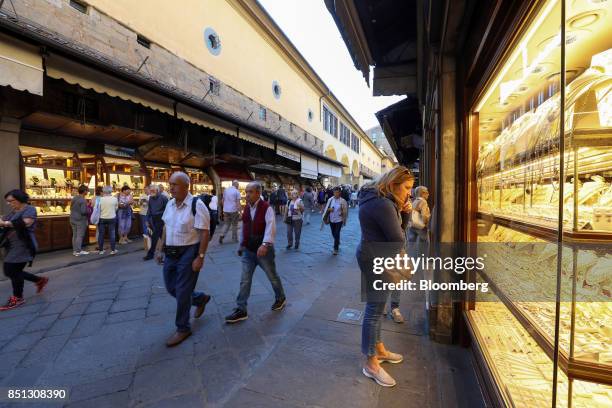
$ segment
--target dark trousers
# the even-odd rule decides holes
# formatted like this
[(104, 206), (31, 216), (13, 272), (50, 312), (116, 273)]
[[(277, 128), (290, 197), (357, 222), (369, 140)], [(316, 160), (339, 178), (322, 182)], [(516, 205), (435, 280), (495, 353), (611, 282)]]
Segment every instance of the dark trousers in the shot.
[(148, 251), (147, 257), (153, 257), (154, 255), (158, 240), (160, 239), (163, 232), (164, 223), (162, 219), (162, 215), (151, 215), (149, 218), (153, 232), (151, 240), (151, 245)]
[(105, 232), (107, 228), (109, 232), (110, 243), (111, 249), (114, 252), (116, 243), (116, 228), (117, 222), (116, 218), (112, 219), (100, 219), (98, 225), (99, 229), (98, 234), (98, 246), (100, 251), (104, 250), (104, 242)]
[(334, 250), (338, 250), (339, 249), (340, 241), (340, 233), (342, 226), (342, 222), (340, 222), (334, 223), (330, 222), (330, 226), (333, 238), (334, 238)]
[(247, 302), (250, 295), (254, 271), (258, 265), (263, 269), (272, 286), (277, 301), (285, 298), (284, 289), (280, 278), (276, 270), (274, 247), (269, 247), (266, 255), (262, 257), (258, 257), (256, 253), (245, 249), (242, 256), (242, 271), (239, 294), (237, 298), (237, 307), (243, 311), (247, 312)]
[(38, 282), (41, 278), (34, 275), (30, 273), (23, 271), (27, 263), (26, 262), (18, 263), (11, 263), (5, 262), (3, 265), (3, 270), (5, 275), (11, 280), (12, 284), (13, 292), (13, 296), (20, 298), (23, 298), (24, 281)]
[(192, 268), (192, 262), (198, 255), (199, 243), (194, 245), (189, 246), (179, 258), (174, 258), (166, 257), (164, 262), (163, 273), (165, 285), (169, 294), (176, 298), (177, 308), (175, 321), (178, 332), (188, 332), (191, 330), (190, 323), (190, 315), (191, 305), (196, 306), (201, 305), (206, 295), (202, 292), (195, 292), (194, 290), (198, 280), (199, 272), (194, 272)]
[(210, 237), (212, 238), (216, 229), (216, 227), (219, 221), (218, 218), (218, 210), (211, 210), (210, 213)]

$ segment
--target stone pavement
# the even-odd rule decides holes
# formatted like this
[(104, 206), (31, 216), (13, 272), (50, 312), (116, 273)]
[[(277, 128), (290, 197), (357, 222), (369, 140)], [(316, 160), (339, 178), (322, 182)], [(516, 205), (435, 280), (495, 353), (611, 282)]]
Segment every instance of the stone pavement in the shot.
[[(174, 330), (175, 301), (164, 291), (160, 265), (141, 262), (142, 251), (66, 267), (44, 273), (52, 280), (43, 294), (35, 296), (32, 285), (26, 287), (27, 305), (16, 310), (0, 313), (0, 387), (61, 387), (70, 389), (68, 407), (331, 407), (483, 407), (468, 349), (431, 343), (425, 333), (425, 316), (422, 295), (403, 294), (402, 309), (408, 323), (400, 325), (385, 320), (383, 339), (390, 349), (405, 354), (405, 363), (387, 367), (398, 381), (398, 387), (383, 390), (360, 373), (360, 321), (338, 315), (343, 308), (363, 311), (359, 293), (359, 272), (353, 254), (360, 236), (356, 210), (351, 210), (348, 227), (343, 230), (340, 256), (332, 256), (330, 228), (319, 231), (320, 217), (313, 217), (313, 224), (304, 227), (300, 251), (285, 250), (285, 226), (279, 221), (276, 251), (277, 264), (289, 302), (284, 312), (272, 312), (273, 293), (263, 271), (256, 271), (249, 307), (249, 320), (235, 325), (225, 325), (222, 318), (232, 310), (239, 283), (240, 260), (235, 254), (236, 245), (212, 243), (197, 287), (213, 295), (204, 316), (193, 324), (194, 335), (180, 346), (168, 350), (163, 343)], [(4, 280), (0, 285), (0, 297), (10, 295), (10, 284)], [(13, 406), (39, 406), (34, 403)], [(62, 405), (45, 403), (45, 407)]]

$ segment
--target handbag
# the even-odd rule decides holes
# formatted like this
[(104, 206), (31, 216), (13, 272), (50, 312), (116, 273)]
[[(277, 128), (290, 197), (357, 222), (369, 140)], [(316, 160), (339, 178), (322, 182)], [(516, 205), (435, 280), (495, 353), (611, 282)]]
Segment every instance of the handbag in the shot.
[(411, 228), (421, 230), (425, 228), (425, 224), (423, 220), (421, 212), (415, 209), (413, 209), (411, 213)]
[(90, 218), (89, 217), (90, 224), (95, 225), (99, 224), (101, 210), (100, 205), (100, 201), (99, 201), (97, 202), (96, 202), (93, 208)]

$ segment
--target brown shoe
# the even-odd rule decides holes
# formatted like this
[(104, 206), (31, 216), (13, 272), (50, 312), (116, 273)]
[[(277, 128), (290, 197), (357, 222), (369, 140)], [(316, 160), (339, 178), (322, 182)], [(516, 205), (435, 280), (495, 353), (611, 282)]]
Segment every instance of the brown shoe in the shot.
[(173, 347), (178, 345), (188, 338), (192, 333), (190, 332), (192, 331), (186, 332), (180, 332), (176, 331), (166, 342), (166, 346), (169, 347)]
[(49, 278), (45, 277), (41, 277), (41, 279), (40, 280), (36, 282), (37, 289), (36, 293), (38, 294), (42, 292), (46, 285), (48, 284)]
[(204, 313), (207, 303), (211, 300), (211, 296), (207, 295), (205, 295), (204, 300), (202, 304), (197, 306), (194, 314), (194, 318), (200, 318)]

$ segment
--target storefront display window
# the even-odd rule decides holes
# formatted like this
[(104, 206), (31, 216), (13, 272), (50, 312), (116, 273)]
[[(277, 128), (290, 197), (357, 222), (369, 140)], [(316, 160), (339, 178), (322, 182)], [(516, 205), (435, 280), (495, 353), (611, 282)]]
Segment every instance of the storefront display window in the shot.
[(29, 195), (33, 204), (36, 208), (39, 215), (64, 215), (69, 214), (69, 206), (71, 198), (75, 194), (81, 181), (81, 169), (78, 157), (75, 153), (21, 146), (20, 149), (23, 162), (25, 190)]
[[(612, 398), (612, 334), (608, 328), (612, 326), (612, 255), (609, 249), (612, 238), (612, 8), (610, 2), (548, 0), (538, 4), (482, 91), (470, 114), (470, 143), (474, 159), (471, 165), (473, 198), (469, 241), (478, 243), (477, 251), (488, 258), (487, 269), (476, 278), (491, 283), (495, 296), (478, 294), (466, 313), (468, 324), (482, 356), (504, 401), (510, 406), (552, 406), (576, 406), (595, 407)], [(585, 247), (585, 241), (598, 247)]]
[(207, 194), (211, 194), (214, 187), (212, 182), (205, 172), (201, 169), (189, 168), (185, 168), (185, 172), (190, 177), (192, 194), (197, 195)]

